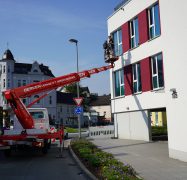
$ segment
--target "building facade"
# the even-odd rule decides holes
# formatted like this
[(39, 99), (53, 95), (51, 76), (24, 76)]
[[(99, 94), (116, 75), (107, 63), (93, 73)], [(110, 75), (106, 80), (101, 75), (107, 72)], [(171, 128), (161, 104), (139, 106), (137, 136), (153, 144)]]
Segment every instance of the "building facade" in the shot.
[[(36, 61), (33, 62), (33, 64), (19, 63), (14, 60), (14, 56), (13, 55), (9, 49), (7, 49), (4, 54), (1, 60), (0, 61), (0, 95), (1, 93), (0, 100), (0, 106), (6, 111), (10, 114), (10, 118), (13, 119), (13, 112), (12, 112), (10, 107), (2, 95), (2, 92), (8, 89), (10, 89), (29, 84), (37, 82), (51, 78), (55, 77), (54, 76), (48, 66), (44, 66), (43, 64), (40, 64)], [(32, 107), (44, 107), (48, 109), (50, 120), (55, 122), (56, 118), (56, 91), (53, 91), (46, 97), (42, 99), (33, 105)], [(28, 105), (42, 94), (39, 94), (23, 99), (22, 98), (23, 102), (26, 106)]]
[(167, 117), (168, 137), (168, 142), (169, 156), (180, 160), (187, 161), (187, 144), (185, 139), (187, 123), (186, 118), (187, 90), (187, 86), (184, 80), (186, 72), (187, 62), (186, 48), (185, 43), (187, 39), (185, 35), (187, 27), (187, 23), (185, 23), (186, 12), (185, 9), (187, 2), (183, 0), (179, 2), (166, 0), (124, 0), (115, 10), (113, 14), (108, 19), (108, 35), (112, 35), (114, 40), (114, 45), (115, 55), (119, 56), (119, 60), (115, 62), (115, 67), (110, 71), (111, 93), (111, 98), (112, 112), (114, 116), (115, 130), (115, 136), (121, 138), (143, 140), (147, 141), (151, 140), (151, 118), (150, 114), (153, 112), (165, 112)]
[[(72, 93), (68, 93), (62, 92), (57, 91), (57, 119), (56, 123), (59, 124), (63, 124), (64, 126), (77, 127), (78, 125), (78, 117), (76, 113), (75, 115), (75, 109), (77, 106), (74, 101), (73, 98), (77, 97), (76, 96), (76, 95)], [(85, 125), (84, 124), (84, 120), (81, 112), (81, 126)]]
[(89, 104), (89, 108), (90, 112), (97, 112), (98, 114), (98, 116), (103, 117), (102, 120), (109, 123), (110, 122), (112, 121), (111, 112), (111, 102), (110, 100), (111, 96), (109, 95), (105, 95), (101, 96), (95, 96), (95, 98), (93, 98)]

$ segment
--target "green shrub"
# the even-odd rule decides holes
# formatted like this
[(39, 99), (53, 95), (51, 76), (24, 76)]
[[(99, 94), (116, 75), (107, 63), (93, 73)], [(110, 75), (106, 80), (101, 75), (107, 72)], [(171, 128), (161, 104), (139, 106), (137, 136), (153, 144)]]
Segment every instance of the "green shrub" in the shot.
[(81, 140), (75, 140), (71, 142), (71, 145), (77, 155), (81, 158), (82, 158), (83, 163), (85, 162), (88, 168), (90, 167), (93, 171), (93, 167), (94, 168), (98, 178), (101, 179), (113, 180), (118, 179), (131, 180), (137, 180), (139, 179), (135, 177), (136, 173), (133, 168), (129, 165), (127, 164), (125, 165), (121, 162), (115, 159), (112, 154), (104, 152), (96, 147), (94, 144), (89, 141), (84, 139), (79, 139)]
[(167, 135), (167, 127), (165, 126), (152, 126), (152, 134), (153, 136), (160, 135)]
[(98, 157), (93, 154), (91, 155), (90, 155), (88, 159), (90, 163), (93, 167), (99, 167), (101, 165), (101, 161)]

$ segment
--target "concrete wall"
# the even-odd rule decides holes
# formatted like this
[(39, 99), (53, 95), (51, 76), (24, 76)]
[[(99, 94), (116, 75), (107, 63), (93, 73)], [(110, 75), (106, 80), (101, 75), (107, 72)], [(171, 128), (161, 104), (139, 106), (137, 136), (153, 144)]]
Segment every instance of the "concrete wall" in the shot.
[[(160, 0), (161, 19), (162, 25), (163, 50), (165, 62), (165, 77), (166, 81), (165, 84), (167, 113), (168, 125), (168, 135), (169, 155), (174, 158), (182, 160), (187, 161), (187, 145), (186, 141), (187, 133), (186, 129), (187, 129), (186, 109), (187, 105), (187, 93), (186, 73), (187, 61), (186, 46), (187, 38), (186, 34), (187, 30), (187, 25), (186, 21), (187, 11), (186, 12), (187, 1), (184, 0), (178, 1)], [(172, 88), (176, 88), (177, 93), (179, 98), (173, 99), (170, 90)]]

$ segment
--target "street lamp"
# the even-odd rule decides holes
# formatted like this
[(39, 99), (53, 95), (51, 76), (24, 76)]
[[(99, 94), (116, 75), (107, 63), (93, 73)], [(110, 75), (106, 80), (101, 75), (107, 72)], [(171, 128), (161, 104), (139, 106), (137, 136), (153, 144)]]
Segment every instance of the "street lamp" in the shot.
[[(70, 39), (69, 42), (74, 43), (76, 44), (76, 48), (77, 60), (77, 74), (79, 72), (78, 61), (78, 40), (74, 39)], [(80, 118), (80, 114), (76, 115), (78, 116), (78, 122), (79, 134), (79, 138), (81, 138), (81, 125)], [(79, 80), (77, 83), (77, 98), (81, 97), (80, 96), (79, 91)]]

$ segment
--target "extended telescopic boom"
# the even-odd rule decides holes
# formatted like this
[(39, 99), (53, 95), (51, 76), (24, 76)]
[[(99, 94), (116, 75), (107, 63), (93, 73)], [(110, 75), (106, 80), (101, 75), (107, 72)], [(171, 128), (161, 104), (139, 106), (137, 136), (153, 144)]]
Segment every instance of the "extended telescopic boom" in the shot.
[[(104, 66), (99, 68), (95, 68), (90, 70), (83, 71), (78, 73), (73, 73), (66, 75), (46, 80), (35, 83), (20, 87), (4, 91), (4, 95), (7, 100), (9, 103), (21, 124), (24, 129), (30, 129), (34, 128), (34, 121), (32, 117), (29, 112), (28, 112), (26, 107), (23, 103), (21, 99), (22, 98), (30, 97), (31, 95), (40, 94), (38, 93), (49, 91), (57, 88), (60, 87), (80, 81), (80, 79), (86, 78), (91, 76), (91, 75), (105, 71), (111, 68), (113, 68), (113, 60), (111, 64), (112, 65)], [(119, 58), (115, 58), (116, 61)]]

